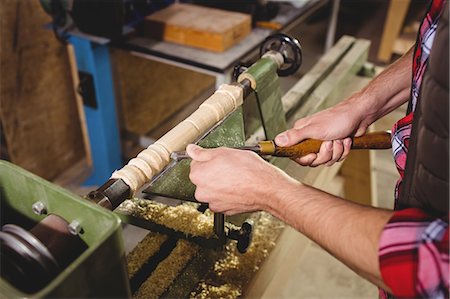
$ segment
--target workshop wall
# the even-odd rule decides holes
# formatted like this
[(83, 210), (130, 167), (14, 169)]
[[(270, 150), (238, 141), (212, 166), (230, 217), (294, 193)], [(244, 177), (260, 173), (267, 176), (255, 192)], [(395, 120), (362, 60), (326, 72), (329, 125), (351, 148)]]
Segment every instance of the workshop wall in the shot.
[(79, 116), (77, 109), (66, 47), (58, 42), (50, 30), (44, 30), (43, 26), (52, 21), (40, 6), (38, 0), (29, 1), (3, 0), (0, 4), (1, 36), (1, 70), (0, 119), (7, 147), (8, 155), (12, 162), (38, 175), (50, 180), (55, 178), (75, 163), (84, 158), (85, 154)]

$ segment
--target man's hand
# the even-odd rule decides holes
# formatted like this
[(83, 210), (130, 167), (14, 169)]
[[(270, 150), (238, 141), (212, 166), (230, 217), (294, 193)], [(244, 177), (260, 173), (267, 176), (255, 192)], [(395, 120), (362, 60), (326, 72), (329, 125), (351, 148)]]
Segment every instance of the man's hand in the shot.
[(361, 106), (362, 101), (358, 100), (362, 95), (357, 93), (343, 102), (335, 106), (320, 112), (296, 121), (293, 128), (286, 131), (278, 135), (275, 139), (276, 144), (280, 146), (289, 146), (310, 138), (324, 140), (318, 154), (310, 154), (296, 160), (300, 165), (313, 167), (324, 164), (329, 166), (346, 158), (351, 148), (352, 140), (349, 136), (359, 137), (365, 133), (370, 122), (365, 121), (365, 107)]
[(190, 180), (197, 186), (195, 194), (195, 198), (201, 202), (209, 203), (209, 208), (215, 212), (221, 212), (229, 215), (260, 210), (270, 210), (270, 205), (274, 204), (277, 199), (283, 196), (283, 192), (287, 190), (292, 190), (292, 186), (296, 186), (300, 183), (293, 179), (277, 168), (268, 163), (256, 154), (252, 152), (227, 148), (205, 149), (195, 145), (188, 145), (186, 149), (189, 156), (192, 158), (190, 176)]
[(342, 161), (348, 154), (351, 147), (351, 140), (349, 136), (359, 137), (365, 133), (369, 125), (381, 117), (387, 114), (408, 100), (410, 95), (412, 70), (411, 65), (413, 53), (413, 47), (407, 53), (386, 69), (364, 88), (336, 106), (297, 121), (292, 129), (282, 133), (276, 137), (275, 142), (280, 146), (289, 146), (309, 138), (318, 139), (328, 141), (323, 143), (318, 154), (311, 154), (296, 160), (299, 164), (306, 166), (331, 165), (338, 161)]

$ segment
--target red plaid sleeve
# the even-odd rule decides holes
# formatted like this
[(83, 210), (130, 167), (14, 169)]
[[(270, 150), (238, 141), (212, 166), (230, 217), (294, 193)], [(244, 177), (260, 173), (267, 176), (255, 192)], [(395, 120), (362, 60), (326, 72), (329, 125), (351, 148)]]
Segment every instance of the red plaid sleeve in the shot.
[(391, 289), (394, 296), (413, 298), (421, 297), (432, 298), (449, 298), (449, 242), (448, 215), (441, 218), (434, 217), (417, 208), (410, 208), (395, 212), (383, 231), (380, 240), (379, 255), (380, 269), (385, 284)]

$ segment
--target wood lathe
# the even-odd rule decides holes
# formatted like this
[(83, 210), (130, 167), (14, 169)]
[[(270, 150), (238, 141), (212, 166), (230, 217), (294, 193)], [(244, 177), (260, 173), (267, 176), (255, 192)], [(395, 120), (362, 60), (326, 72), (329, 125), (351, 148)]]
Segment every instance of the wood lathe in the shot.
[[(187, 177), (188, 167), (183, 166), (182, 174), (177, 174), (177, 180), (184, 182), (173, 191), (173, 187), (157, 188), (157, 181), (175, 181), (169, 177), (157, 175), (161, 172), (167, 174), (171, 154), (184, 149), (190, 143), (200, 143), (205, 140), (217, 140), (218, 136), (212, 137), (217, 130), (222, 139), (226, 136), (235, 139), (231, 145), (237, 145), (244, 142), (243, 134), (237, 134), (227, 127), (235, 127), (243, 131), (241, 109), (245, 99), (255, 93), (266, 133), (273, 138), (276, 133), (286, 129), (286, 123), (281, 104), (281, 94), (279, 86), (277, 73), (285, 76), (294, 73), (300, 67), (302, 54), (299, 42), (293, 38), (280, 34), (269, 36), (262, 44), (260, 52), (262, 58), (247, 69), (242, 69), (242, 74), (236, 74), (237, 82), (230, 84), (223, 84), (212, 96), (202, 103), (196, 111), (139, 154), (121, 169), (113, 173), (110, 180), (98, 189), (88, 195), (90, 199), (102, 206), (112, 210), (116, 208), (126, 199), (130, 198), (139, 190), (144, 187), (152, 193), (162, 196), (191, 201), (195, 201), (192, 185)], [(215, 236), (210, 241), (220, 246), (224, 245), (227, 238), (237, 240), (239, 251), (244, 253), (250, 244), (252, 227), (251, 222), (244, 222), (240, 228), (225, 227), (224, 214), (214, 214), (214, 230)], [(269, 111), (263, 107), (268, 102), (277, 109)], [(178, 196), (183, 185), (187, 185), (184, 196)], [(241, 122), (233, 124), (227, 124), (227, 122)], [(169, 168), (173, 168), (175, 164), (170, 164)], [(147, 186), (150, 181), (151, 185)]]
[[(45, 210), (35, 206), (37, 212), (28, 217), (31, 204), (8, 200), (17, 192), (8, 166), (0, 165), (0, 177), (6, 199), (12, 211), (20, 211), (37, 224), (50, 215), (58, 215), (65, 219), (74, 234), (87, 246), (74, 260), (45, 282), (38, 291), (19, 290), (21, 283), (13, 280), (3, 283), (7, 276), (3, 276), (0, 285), (1, 293), (11, 297), (92, 297), (179, 298), (187, 297), (202, 298), (220, 297), (235, 298), (240, 296), (261, 297), (264, 293), (264, 279), (270, 276), (264, 268), (264, 261), (278, 252), (271, 253), (285, 225), (267, 213), (262, 212), (227, 218), (221, 214), (215, 214), (196, 201), (194, 196), (195, 186), (188, 180), (190, 159), (174, 159), (190, 142), (206, 147), (246, 147), (264, 154), (293, 157), (292, 151), (299, 152), (299, 148), (281, 149), (264, 140), (273, 140), (278, 133), (288, 128), (294, 120), (331, 106), (346, 97), (343, 86), (353, 85), (348, 92), (361, 88), (355, 82), (370, 80), (356, 75), (363, 73), (371, 75), (371, 69), (365, 65), (370, 42), (345, 36), (287, 93), (282, 97), (278, 75), (291, 75), (301, 64), (301, 48), (297, 41), (285, 35), (278, 34), (267, 39), (261, 46), (261, 58), (248, 68), (237, 67), (236, 82), (223, 85), (192, 114), (139, 154), (124, 167), (112, 174), (111, 179), (87, 197), (97, 206), (81, 200), (41, 180), (33, 178), (29, 187), (22, 189), (41, 196)], [(124, 264), (124, 252), (120, 232), (120, 222), (137, 225), (150, 230), (145, 237), (127, 257), (127, 265)], [(300, 168), (302, 174), (294, 177), (315, 186), (320, 177), (333, 177), (323, 174), (331, 170), (325, 168), (315, 169)], [(152, 201), (155, 194), (164, 197), (182, 199), (181, 204), (168, 205)], [(289, 159), (270, 157), (270, 162), (285, 170), (289, 163)], [(382, 148), (388, 148), (388, 134), (382, 134)], [(317, 151), (321, 141), (307, 141), (313, 145), (313, 151)], [(367, 136), (362, 139), (353, 139), (356, 145)], [(25, 191), (16, 196), (25, 197)], [(259, 276), (259, 283), (253, 280)], [(37, 201), (34, 197), (29, 203)], [(115, 212), (109, 212), (99, 206)]]

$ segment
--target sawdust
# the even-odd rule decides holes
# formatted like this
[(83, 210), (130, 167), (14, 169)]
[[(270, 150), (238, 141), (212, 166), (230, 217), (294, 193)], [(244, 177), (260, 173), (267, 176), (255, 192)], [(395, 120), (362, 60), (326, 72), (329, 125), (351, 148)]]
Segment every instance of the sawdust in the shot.
[(133, 296), (135, 298), (143, 298), (147, 299), (158, 298), (163, 294), (172, 283), (173, 281), (184, 268), (191, 259), (195, 257), (199, 249), (199, 246), (185, 240), (179, 240), (170, 255), (160, 263), (158, 265), (151, 275), (140, 287)]
[(199, 283), (196, 291), (191, 293), (191, 298), (237, 298), (242, 295), (245, 287), (257, 271), (262, 263), (267, 257), (275, 245), (276, 240), (284, 226), (282, 222), (264, 211), (253, 215), (252, 217), (255, 221), (253, 236), (253, 240), (248, 250), (245, 254), (241, 254), (237, 251), (235, 242), (229, 242), (226, 246), (224, 256), (217, 261), (213, 268), (203, 281)]
[(235, 285), (231, 284), (224, 284), (220, 286), (216, 286), (204, 283), (203, 281), (201, 284), (200, 282), (200, 287), (201, 291), (197, 294), (196, 294), (195, 298), (205, 298), (203, 299), (212, 298), (220, 298), (233, 299), (238, 297), (241, 296), (241, 292), (240, 288)]
[[(284, 226), (282, 222), (269, 214), (264, 212), (253, 213), (251, 218), (254, 222), (253, 239), (248, 251), (244, 254), (238, 253), (235, 241), (228, 242), (224, 249), (224, 254), (217, 260), (212, 268), (198, 284), (194, 291), (190, 294), (190, 298), (237, 298), (245, 294), (245, 288), (275, 245), (276, 240)], [(142, 199), (132, 199), (124, 202), (119, 208), (120, 212), (143, 218), (187, 234), (187, 235), (209, 237), (213, 235), (213, 214), (209, 210), (204, 214), (197, 211), (194, 203), (188, 203), (174, 207)], [(185, 240), (179, 240), (173, 252), (164, 260), (158, 266), (152, 274), (134, 295), (135, 298), (157, 298), (163, 294), (192, 258), (196, 256), (199, 246)], [(149, 251), (154, 250), (153, 246), (160, 247), (149, 242)]]
[(118, 207), (117, 211), (150, 221), (181, 232), (185, 233), (186, 235), (203, 237), (208, 238), (213, 236), (213, 213), (208, 210), (204, 213), (197, 211), (197, 205), (193, 203), (185, 203), (174, 207), (155, 202), (150, 200), (140, 199), (131, 199), (125, 201)]
[(159, 251), (162, 243), (167, 240), (167, 236), (156, 233), (151, 232), (145, 236), (131, 252), (126, 257), (127, 261), (127, 265), (129, 278), (131, 280), (140, 268), (145, 264), (148, 259)]

